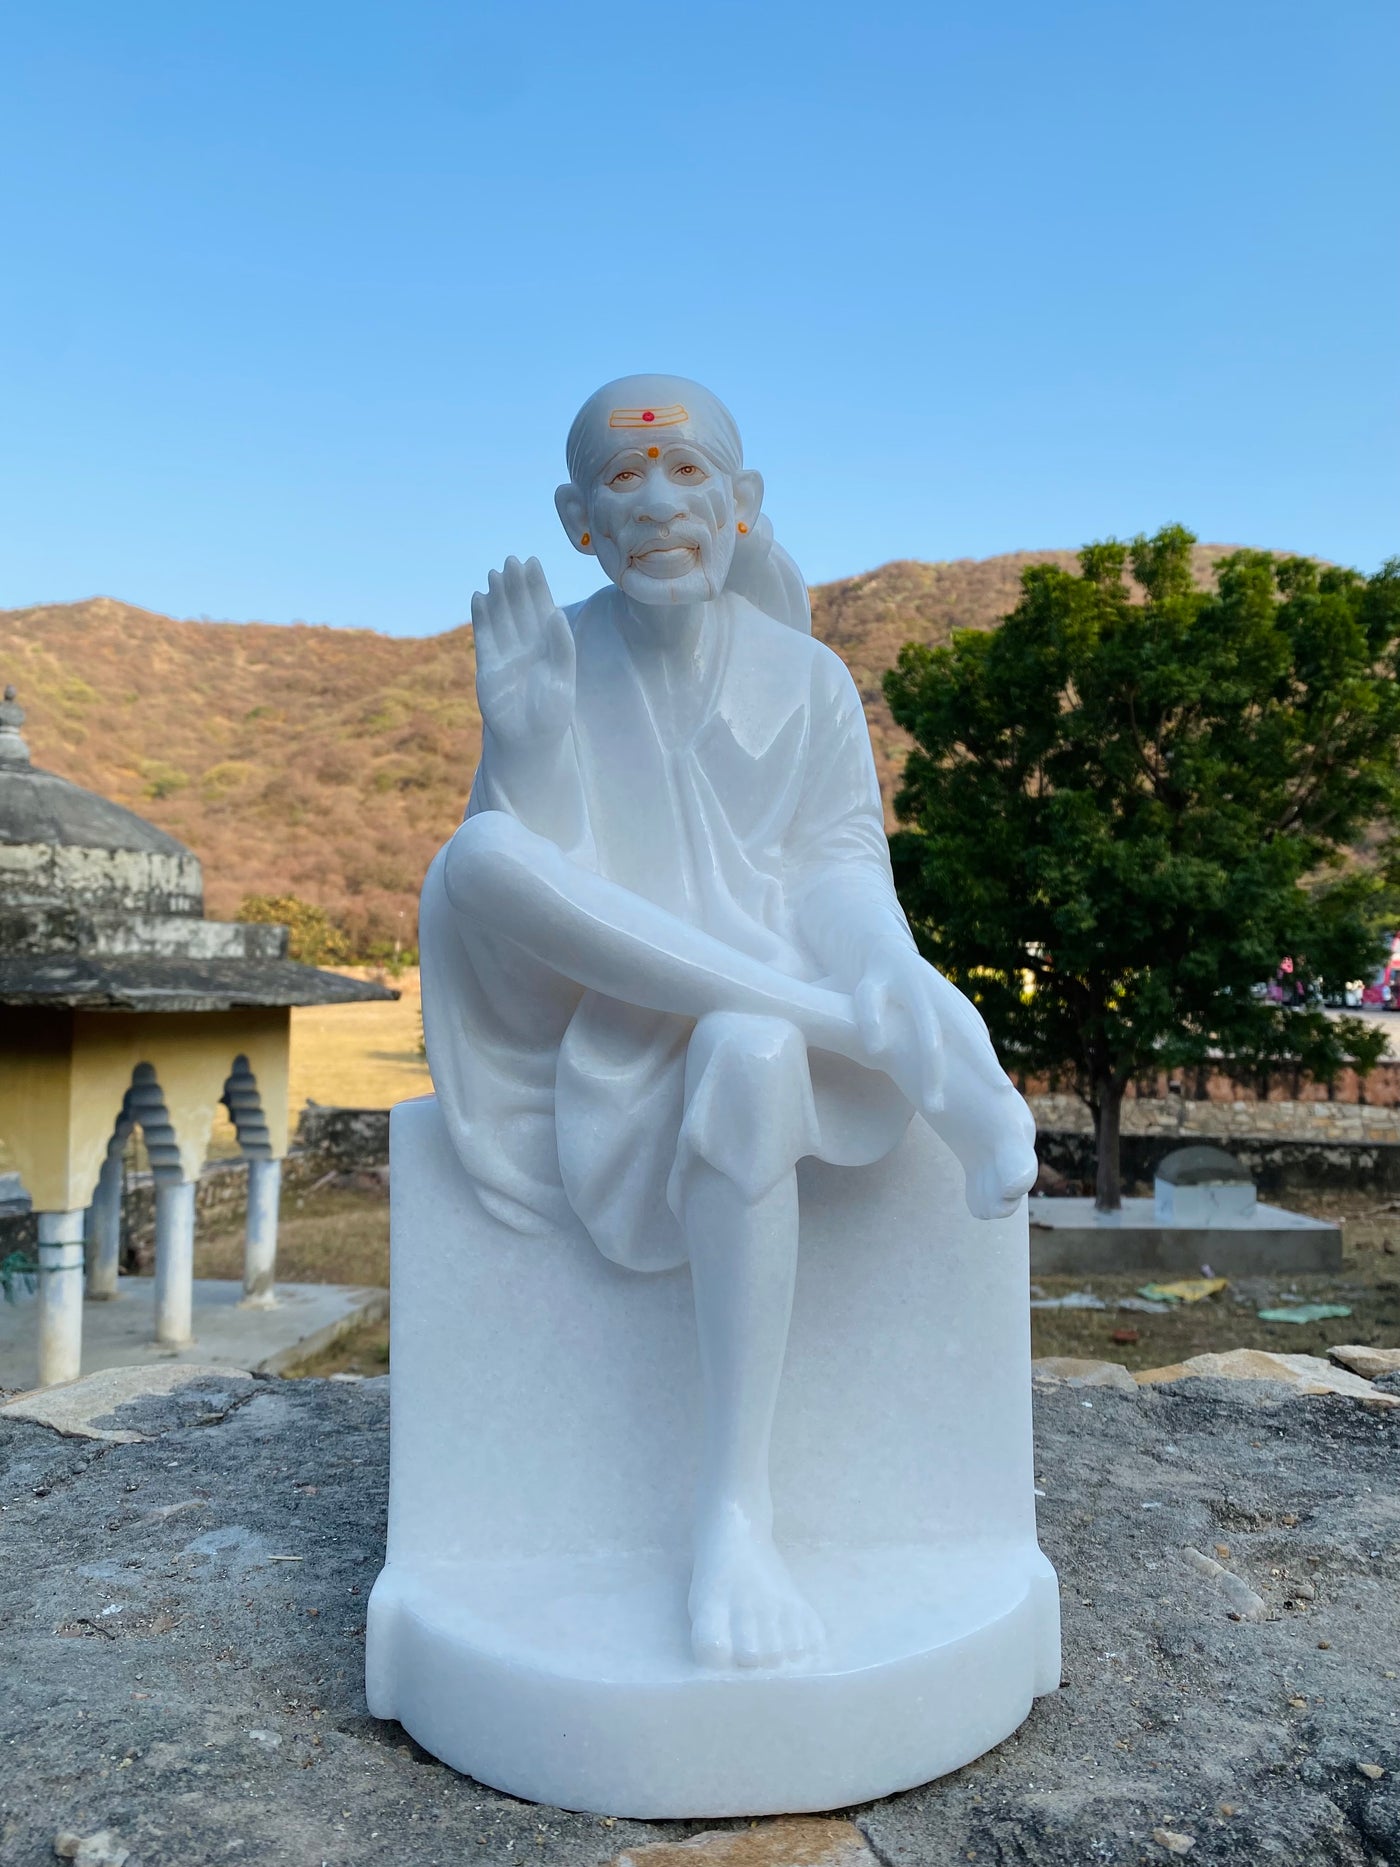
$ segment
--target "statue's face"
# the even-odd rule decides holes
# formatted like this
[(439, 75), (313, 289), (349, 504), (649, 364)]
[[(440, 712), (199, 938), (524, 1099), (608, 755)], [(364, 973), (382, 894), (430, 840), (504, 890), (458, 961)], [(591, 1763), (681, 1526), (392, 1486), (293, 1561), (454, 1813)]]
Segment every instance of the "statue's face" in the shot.
[(647, 604), (689, 603), (714, 599), (722, 591), (735, 550), (737, 513), (734, 481), (691, 442), (660, 443), (629, 446), (616, 453), (602, 469), (589, 492), (588, 509), (592, 547), (608, 577), (630, 597)]

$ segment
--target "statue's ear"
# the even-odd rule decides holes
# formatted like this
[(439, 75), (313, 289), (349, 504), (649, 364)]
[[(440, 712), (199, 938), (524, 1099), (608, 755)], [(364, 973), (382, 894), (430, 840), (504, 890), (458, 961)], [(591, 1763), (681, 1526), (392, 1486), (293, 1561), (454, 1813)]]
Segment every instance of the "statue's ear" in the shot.
[(736, 521), (745, 531), (752, 531), (761, 510), (764, 488), (762, 476), (757, 470), (745, 469), (734, 475), (733, 488)]
[(595, 555), (587, 527), (587, 508), (585, 499), (576, 486), (571, 483), (565, 483), (557, 488), (555, 496), (556, 509), (566, 533), (576, 549), (586, 555)]

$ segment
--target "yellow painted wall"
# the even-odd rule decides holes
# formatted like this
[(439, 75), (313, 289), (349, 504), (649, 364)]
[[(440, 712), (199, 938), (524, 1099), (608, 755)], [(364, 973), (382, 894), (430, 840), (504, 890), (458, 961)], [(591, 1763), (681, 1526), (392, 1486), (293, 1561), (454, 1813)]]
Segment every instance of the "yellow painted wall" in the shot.
[(287, 1145), (287, 1083), (290, 1018), (286, 1008), (255, 1008), (211, 1013), (9, 1012), (0, 1028), (0, 1137), (37, 1210), (72, 1210), (89, 1204), (124, 1097), (138, 1063), (153, 1066), (176, 1137), (184, 1176), (196, 1178), (205, 1157), (214, 1115), (236, 1055), (244, 1054), (255, 1077), (274, 1155), (282, 1156)]
[(6, 1007), (0, 1010), (0, 1136), (6, 1165), (19, 1172), (37, 1210), (69, 1210), (81, 1202), (70, 1201), (70, 1096), (72, 1012), (64, 1010)]

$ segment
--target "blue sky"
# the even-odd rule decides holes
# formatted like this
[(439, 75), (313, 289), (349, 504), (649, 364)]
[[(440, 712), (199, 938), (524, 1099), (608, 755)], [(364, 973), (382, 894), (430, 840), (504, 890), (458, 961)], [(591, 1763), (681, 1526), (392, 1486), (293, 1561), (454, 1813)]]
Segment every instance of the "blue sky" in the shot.
[(566, 544), (552, 509), (568, 420), (594, 386), (630, 369), (671, 369), (703, 379), (735, 410), (779, 535), (814, 583), (904, 557), (938, 559), (1081, 542), (1182, 520), (1204, 537), (1309, 551), (1370, 569), (1400, 547), (1400, 115), (1393, 106), (1400, 19), (1390, 0), (943, 4), (624, 6), (422, 1), (65, 1), (7, 10), (0, 31), (0, 606), (109, 594), (179, 615), (319, 621), (422, 634), (460, 623), (487, 570), (509, 552), (541, 555), (561, 602), (584, 594), (597, 576)]

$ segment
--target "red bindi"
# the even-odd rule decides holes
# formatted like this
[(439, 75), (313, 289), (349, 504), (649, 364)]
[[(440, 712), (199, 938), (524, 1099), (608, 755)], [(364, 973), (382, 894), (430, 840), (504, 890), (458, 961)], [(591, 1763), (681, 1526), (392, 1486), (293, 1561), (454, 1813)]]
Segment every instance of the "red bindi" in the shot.
[(647, 423), (653, 422), (655, 419), (654, 411), (648, 409), (643, 410), (641, 419)]

